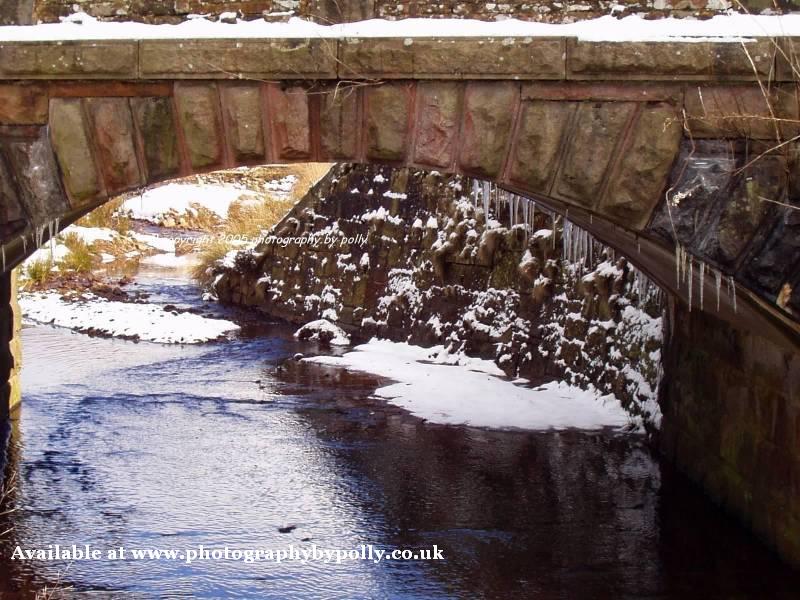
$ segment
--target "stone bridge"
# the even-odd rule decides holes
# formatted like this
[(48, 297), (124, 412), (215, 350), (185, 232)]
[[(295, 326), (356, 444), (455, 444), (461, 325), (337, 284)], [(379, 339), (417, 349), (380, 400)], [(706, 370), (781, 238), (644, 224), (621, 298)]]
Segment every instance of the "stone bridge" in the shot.
[[(623, 254), (668, 292), (670, 332), (662, 397), (665, 418), (660, 447), (729, 510), (740, 517), (788, 558), (800, 564), (800, 299), (800, 181), (797, 163), (800, 117), (793, 40), (764, 38), (742, 42), (587, 42), (573, 38), (511, 37), (503, 38), (381, 38), (118, 40), (0, 42), (0, 232), (5, 274), (52, 234), (112, 197), (176, 177), (235, 166), (310, 161), (368, 162), (463, 173), (530, 197), (565, 216)], [(10, 318), (3, 317), (3, 336), (10, 338)], [(0, 364), (8, 372), (14, 365), (9, 354)], [(721, 281), (730, 291), (717, 296)]]

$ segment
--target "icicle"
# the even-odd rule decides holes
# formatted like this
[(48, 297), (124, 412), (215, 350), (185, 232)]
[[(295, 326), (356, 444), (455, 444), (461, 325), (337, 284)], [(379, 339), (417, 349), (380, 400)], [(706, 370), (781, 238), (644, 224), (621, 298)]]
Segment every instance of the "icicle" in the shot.
[(582, 236), (582, 246), (583, 244), (582, 253), (582, 263), (584, 266), (588, 266), (587, 261), (588, 256), (589, 236), (588, 232), (586, 230), (582, 230), (583, 235)]
[(676, 284), (679, 290), (680, 286), (680, 262), (681, 248), (680, 244), (676, 241), (675, 252), (675, 258), (676, 280)]
[(49, 252), (49, 260), (51, 267), (54, 261), (55, 245), (55, 236), (54, 231), (55, 221), (50, 221), (48, 224), (48, 230)]
[(553, 248), (555, 248), (556, 238), (556, 216), (557, 215), (553, 214), (552, 219), (552, 240)]
[(700, 304), (700, 309), (702, 312), (704, 305), (704, 283), (705, 267), (705, 263), (701, 261), (700, 264), (699, 282), (700, 286), (699, 290)]
[(736, 296), (735, 281), (733, 276), (729, 276), (729, 290), (731, 295), (734, 312), (736, 313), (738, 312), (737, 307)]
[(473, 202), (474, 208), (477, 210), (478, 206), (479, 186), (477, 180), (473, 180), (472, 190)]
[(717, 305), (717, 312), (720, 308), (720, 299), (721, 285), (722, 279), (720, 270), (715, 270), (714, 274), (715, 280), (716, 291)]
[(688, 264), (688, 293), (689, 313), (692, 309), (692, 290), (693, 268), (693, 261), (691, 257), (689, 257)]
[(0, 247), (2, 254), (2, 263), (3, 273), (5, 273), (6, 269), (6, 258), (5, 245), (0, 246)]
[(530, 230), (530, 222), (529, 218), (530, 202), (527, 198), (522, 198), (523, 214), (523, 221), (525, 233), (525, 244), (527, 247)]
[(43, 241), (44, 233), (46, 225), (42, 224), (35, 228), (35, 238), (36, 248), (39, 249), (43, 245)]
[(27, 254), (27, 239), (25, 235), (21, 235), (20, 238), (22, 242), (23, 246), (23, 254)]
[(536, 228), (535, 219), (536, 205), (535, 201), (531, 201), (531, 225), (534, 232)]

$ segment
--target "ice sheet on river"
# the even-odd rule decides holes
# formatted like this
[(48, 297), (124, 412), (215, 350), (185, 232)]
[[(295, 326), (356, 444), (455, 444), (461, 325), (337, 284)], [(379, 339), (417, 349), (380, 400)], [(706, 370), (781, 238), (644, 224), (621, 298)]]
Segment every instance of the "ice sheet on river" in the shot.
[(111, 301), (84, 293), (86, 300), (72, 301), (63, 300), (61, 294), (54, 292), (20, 294), (19, 301), (24, 317), (33, 321), (101, 335), (162, 343), (173, 343), (194, 344), (216, 339), (239, 328), (235, 323), (225, 320), (208, 318), (190, 313), (176, 313), (166, 311), (159, 305)]
[(573, 428), (591, 430), (607, 427), (621, 428), (635, 421), (625, 410), (613, 395), (602, 396), (595, 390), (585, 390), (560, 382), (552, 382), (535, 388), (525, 387), (500, 377), (502, 373), (493, 362), (473, 358), (457, 357), (457, 364), (449, 364), (453, 359), (442, 347), (424, 348), (407, 344), (374, 339), (341, 356), (320, 356), (303, 359), (318, 364), (337, 366), (370, 373), (391, 379), (397, 382), (379, 388), (375, 394), (430, 422), (442, 424), (458, 424), (494, 428), (518, 428), (540, 430)]

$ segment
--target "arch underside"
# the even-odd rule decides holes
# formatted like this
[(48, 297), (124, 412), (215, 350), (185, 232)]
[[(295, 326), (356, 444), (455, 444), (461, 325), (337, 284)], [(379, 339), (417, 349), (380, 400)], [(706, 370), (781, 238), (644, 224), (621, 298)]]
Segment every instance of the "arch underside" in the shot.
[[(0, 211), (0, 233), (8, 269), (16, 265), (49, 234), (57, 218), (61, 227), (114, 196), (173, 178), (232, 167), (293, 162), (367, 162), (459, 173), (493, 182), (559, 212), (623, 254), (667, 291), (687, 303), (689, 289), (675, 277), (675, 244), (737, 283), (738, 306), (723, 296), (718, 317), (762, 334), (768, 332), (796, 351), (800, 329), (791, 315), (775, 306), (775, 287), (787, 282), (800, 292), (800, 252), (791, 243), (799, 232), (787, 228), (786, 211), (792, 185), (789, 154), (771, 151), (757, 160), (752, 159), (793, 134), (794, 125), (767, 123), (760, 115), (781, 106), (798, 106), (794, 87), (775, 87), (768, 103), (757, 85), (690, 87), (679, 84), (520, 83), (511, 81), (399, 81), (384, 83), (185, 81), (148, 83), (110, 82), (57, 82), (2, 86), (9, 99), (0, 115)], [(704, 284), (709, 298), (715, 292), (714, 272), (708, 268)]]

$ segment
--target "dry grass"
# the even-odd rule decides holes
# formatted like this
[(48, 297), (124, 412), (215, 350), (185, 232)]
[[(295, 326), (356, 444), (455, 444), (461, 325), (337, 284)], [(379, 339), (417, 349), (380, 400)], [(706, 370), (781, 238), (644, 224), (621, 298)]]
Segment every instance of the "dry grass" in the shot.
[(76, 222), (77, 225), (88, 227), (97, 227), (110, 228), (115, 230), (122, 234), (127, 233), (130, 229), (130, 220), (128, 217), (116, 214), (125, 199), (121, 198), (116, 198), (97, 208)]
[(228, 218), (223, 230), (225, 234), (245, 237), (252, 239), (260, 237), (262, 233), (270, 228), (280, 220), (296, 203), (292, 200), (267, 200), (257, 203), (250, 202), (242, 203), (235, 203), (230, 206), (228, 213)]
[[(207, 287), (212, 281), (211, 269), (215, 263), (236, 247), (226, 240), (233, 238), (255, 242), (286, 215), (293, 206), (308, 193), (309, 189), (328, 173), (332, 165), (327, 163), (308, 163), (300, 165), (259, 167), (245, 171), (238, 170), (213, 173), (204, 181), (220, 183), (228, 181), (233, 177), (237, 178), (248, 188), (261, 193), (265, 197), (260, 201), (245, 200), (233, 203), (229, 208), (227, 221), (217, 231), (219, 239), (203, 247), (199, 254), (199, 262), (193, 270), (192, 275), (202, 286)], [(283, 198), (274, 192), (266, 191), (266, 182), (278, 180), (293, 174), (297, 179), (290, 194)]]
[(50, 260), (36, 260), (25, 265), (25, 269), (24, 273), (26, 279), (25, 284), (26, 288), (29, 285), (38, 286), (42, 285), (48, 281), (52, 274)]
[(87, 273), (91, 271), (94, 265), (95, 257), (91, 247), (76, 232), (71, 232), (63, 235), (63, 244), (71, 251), (58, 262), (62, 270), (70, 270), (79, 273)]
[(201, 286), (205, 288), (209, 286), (213, 280), (212, 269), (215, 263), (223, 258), (233, 247), (223, 239), (217, 239), (210, 243), (203, 245), (198, 255), (198, 262), (192, 269), (192, 276)]

